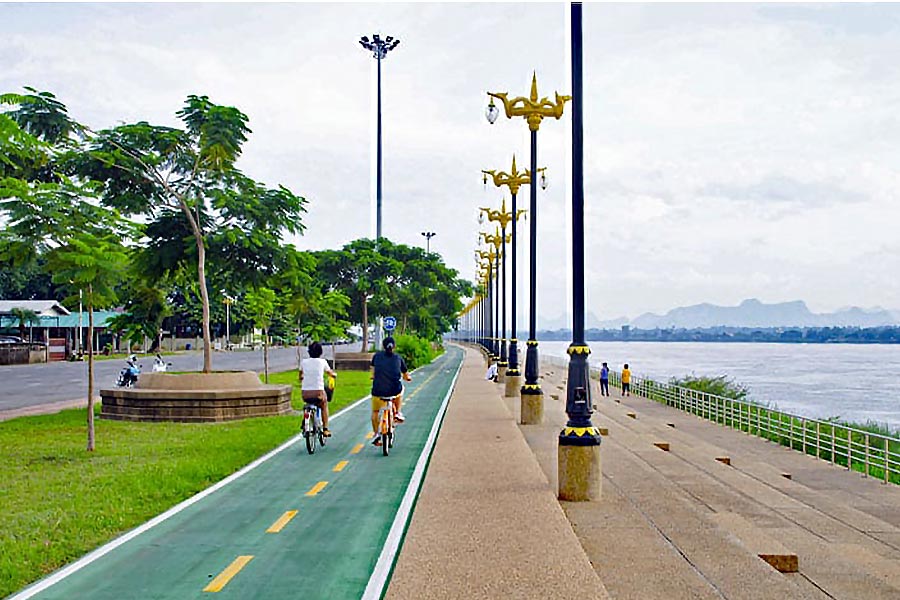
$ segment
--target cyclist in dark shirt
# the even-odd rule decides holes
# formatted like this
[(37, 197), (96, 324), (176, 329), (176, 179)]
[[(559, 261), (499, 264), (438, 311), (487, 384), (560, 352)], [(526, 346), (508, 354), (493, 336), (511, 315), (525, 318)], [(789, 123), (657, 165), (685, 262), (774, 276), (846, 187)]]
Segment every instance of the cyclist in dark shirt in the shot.
[(377, 436), (379, 422), (378, 415), (382, 402), (381, 398), (393, 398), (396, 422), (400, 423), (406, 420), (401, 411), (403, 387), (400, 378), (410, 382), (407, 366), (402, 357), (394, 352), (396, 343), (393, 337), (386, 337), (383, 342), (384, 350), (376, 353), (373, 357), (371, 362), (372, 370), (372, 421), (373, 431), (376, 435), (374, 443), (378, 445), (381, 439)]

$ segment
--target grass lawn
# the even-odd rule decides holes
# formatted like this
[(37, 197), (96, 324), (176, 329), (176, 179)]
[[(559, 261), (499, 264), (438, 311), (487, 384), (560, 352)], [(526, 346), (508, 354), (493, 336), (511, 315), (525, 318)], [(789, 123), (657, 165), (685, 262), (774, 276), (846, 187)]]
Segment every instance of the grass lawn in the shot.
[[(85, 410), (81, 409), (0, 422), (0, 447), (5, 450), (0, 466), (0, 599), (158, 514), (230, 474), (297, 434), (301, 419), (297, 415), (250, 419), (217, 424), (139, 423), (96, 420), (97, 451), (86, 453)], [(369, 372), (339, 372), (331, 414), (370, 392)], [(297, 409), (301, 404), (296, 370), (270, 375), (270, 383), (287, 382), (295, 386), (292, 404)]]

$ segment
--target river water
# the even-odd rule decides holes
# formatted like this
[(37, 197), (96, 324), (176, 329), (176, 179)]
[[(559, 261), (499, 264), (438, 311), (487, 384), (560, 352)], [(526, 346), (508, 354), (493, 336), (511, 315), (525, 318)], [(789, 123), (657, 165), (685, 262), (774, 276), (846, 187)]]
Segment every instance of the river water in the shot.
[[(623, 363), (629, 363), (633, 374), (661, 381), (690, 374), (701, 376), (725, 375), (749, 388), (751, 399), (777, 406), (780, 410), (802, 416), (817, 418), (837, 417), (844, 421), (860, 423), (874, 421), (900, 432), (900, 345), (720, 343), (589, 342), (591, 368), (597, 368), (605, 360), (613, 370), (621, 371)], [(540, 341), (540, 355), (565, 358), (569, 342)], [(520, 344), (522, 355), (524, 361), (524, 344)]]

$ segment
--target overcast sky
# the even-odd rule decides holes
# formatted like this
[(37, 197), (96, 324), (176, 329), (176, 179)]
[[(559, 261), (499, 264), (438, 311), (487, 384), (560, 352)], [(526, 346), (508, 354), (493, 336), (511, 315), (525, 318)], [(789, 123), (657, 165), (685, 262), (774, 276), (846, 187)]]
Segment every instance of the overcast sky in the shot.
[[(584, 9), (586, 257), (588, 310), (603, 320), (703, 302), (732, 305), (752, 296), (766, 302), (805, 300), (816, 313), (851, 305), (900, 308), (900, 34), (899, 5), (671, 4), (587, 4)], [(525, 121), (501, 118), (491, 127), (483, 117), (487, 90), (527, 96), (533, 70), (542, 96), (569, 92), (566, 4), (154, 4), (0, 4), (0, 91), (20, 91), (23, 84), (56, 93), (75, 118), (98, 128), (135, 120), (177, 125), (174, 115), (188, 94), (207, 94), (214, 102), (236, 106), (248, 115), (253, 132), (238, 166), (268, 185), (282, 184), (310, 200), (306, 235), (292, 240), (301, 249), (334, 248), (359, 237), (374, 236), (373, 190), (375, 61), (357, 43), (359, 36), (376, 32), (401, 38), (401, 45), (383, 62), (384, 176), (383, 235), (397, 242), (424, 245), (423, 230), (436, 231), (431, 247), (466, 278), (473, 278), (478, 206), (499, 207), (502, 191), (482, 186), (480, 169), (508, 169), (514, 152), (521, 168), (528, 165), (528, 133)], [(549, 189), (538, 193), (539, 320), (555, 320), (569, 313), (569, 110), (561, 121), (545, 121), (538, 135), (539, 165), (548, 167)], [(520, 255), (520, 306), (525, 308), (527, 254)], [(527, 247), (527, 223), (523, 223), (519, 240)], [(527, 205), (527, 187), (518, 200)]]

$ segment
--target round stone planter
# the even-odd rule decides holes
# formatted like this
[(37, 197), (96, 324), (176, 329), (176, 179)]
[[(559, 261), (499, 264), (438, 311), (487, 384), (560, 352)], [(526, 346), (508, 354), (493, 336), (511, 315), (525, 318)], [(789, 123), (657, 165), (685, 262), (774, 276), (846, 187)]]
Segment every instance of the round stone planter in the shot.
[(286, 414), (292, 411), (290, 402), (292, 385), (268, 385), (261, 383), (255, 372), (218, 372), (177, 374), (159, 373), (145, 373), (141, 375), (136, 387), (105, 389), (100, 391), (102, 407), (100, 417), (105, 419), (138, 421), (219, 422), (253, 417)]

